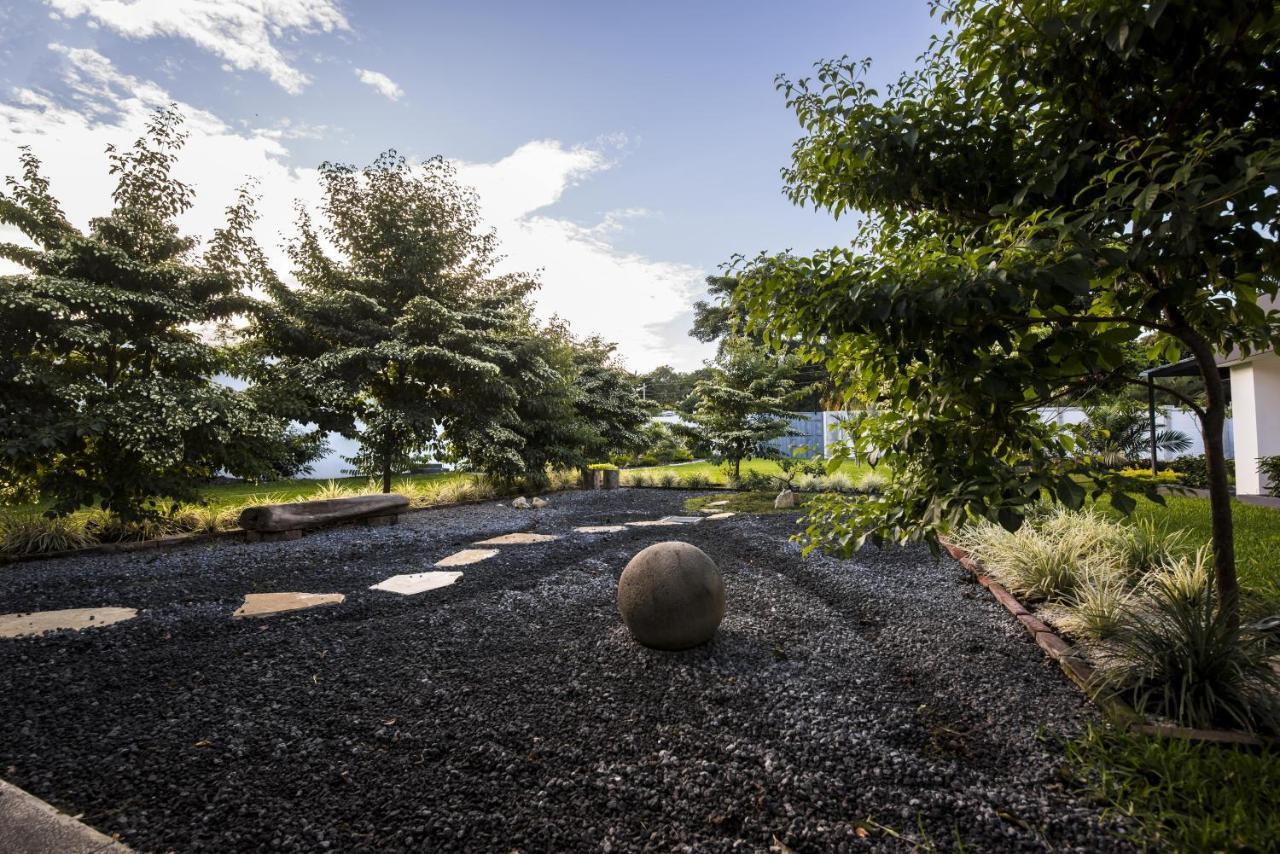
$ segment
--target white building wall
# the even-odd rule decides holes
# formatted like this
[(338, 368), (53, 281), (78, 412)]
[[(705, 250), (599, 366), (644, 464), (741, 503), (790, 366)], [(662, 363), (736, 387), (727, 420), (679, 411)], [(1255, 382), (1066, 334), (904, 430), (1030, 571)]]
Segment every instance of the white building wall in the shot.
[(1254, 495), (1265, 494), (1270, 484), (1257, 466), (1258, 457), (1280, 455), (1280, 356), (1273, 352), (1267, 352), (1230, 367), (1230, 377), (1232, 396), (1232, 424), (1235, 449), (1236, 489), (1239, 495)]

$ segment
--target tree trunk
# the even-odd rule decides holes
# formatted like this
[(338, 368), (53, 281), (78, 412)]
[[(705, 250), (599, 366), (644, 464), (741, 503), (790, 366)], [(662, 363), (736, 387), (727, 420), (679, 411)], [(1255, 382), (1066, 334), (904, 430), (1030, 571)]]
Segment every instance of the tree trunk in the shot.
[(735, 457), (733, 461), (733, 480), (736, 482), (740, 481), (740, 475), (741, 457)]
[(382, 492), (385, 494), (391, 492), (392, 476), (392, 455), (389, 453), (384, 453), (382, 463)]
[(1220, 611), (1234, 629), (1239, 623), (1239, 596), (1236, 572), (1231, 498), (1223, 442), (1226, 408), (1226, 394), (1218, 369), (1213, 348), (1204, 338), (1188, 330), (1186, 336), (1178, 336), (1188, 344), (1200, 370), (1206, 388), (1207, 404), (1201, 417), (1208, 473), (1208, 487), (1211, 516), (1215, 587)]

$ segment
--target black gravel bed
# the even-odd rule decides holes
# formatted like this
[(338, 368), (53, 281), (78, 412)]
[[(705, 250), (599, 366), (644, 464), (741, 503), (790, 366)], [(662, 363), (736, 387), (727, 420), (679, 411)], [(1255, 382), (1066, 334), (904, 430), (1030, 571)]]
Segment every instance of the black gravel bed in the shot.
[[(95, 555), (0, 568), (0, 612), (112, 605), (140, 608), (139, 619), (101, 629), (0, 642), (0, 775), (141, 851), (367, 851), (763, 850), (780, 843), (799, 851), (935, 848), (998, 851), (1118, 850), (1117, 829), (1062, 778), (1062, 745), (1093, 713), (1079, 693), (960, 566), (917, 548), (864, 551), (850, 561), (802, 554), (787, 538), (796, 528), (794, 515), (745, 516), (677, 528), (639, 527), (612, 534), (580, 535), (571, 529), (678, 513), (689, 492), (628, 490), (559, 494), (541, 511), (520, 511), (495, 503), (406, 515), (397, 527), (336, 529), (289, 542), (198, 546), (167, 552)], [(681, 654), (650, 651), (632, 643), (614, 608), (617, 577), (632, 553), (666, 538), (692, 541), (716, 560), (726, 579), (728, 613), (713, 643)], [(391, 575), (418, 571), (479, 539), (520, 529), (565, 535), (555, 542), (505, 547), (493, 559), (466, 567), (458, 584), (408, 598), (367, 588)], [(231, 620), (245, 592), (347, 593), (343, 604), (261, 619)]]

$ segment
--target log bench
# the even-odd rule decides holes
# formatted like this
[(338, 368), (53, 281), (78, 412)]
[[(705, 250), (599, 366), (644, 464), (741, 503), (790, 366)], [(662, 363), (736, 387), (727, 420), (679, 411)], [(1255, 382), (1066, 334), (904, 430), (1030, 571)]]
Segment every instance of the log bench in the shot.
[(398, 518), (409, 506), (408, 498), (398, 494), (379, 494), (343, 498), (246, 507), (240, 514), (238, 524), (246, 532), (246, 540), (251, 541), (299, 538), (304, 530), (345, 522), (364, 521), (370, 525), (394, 524)]

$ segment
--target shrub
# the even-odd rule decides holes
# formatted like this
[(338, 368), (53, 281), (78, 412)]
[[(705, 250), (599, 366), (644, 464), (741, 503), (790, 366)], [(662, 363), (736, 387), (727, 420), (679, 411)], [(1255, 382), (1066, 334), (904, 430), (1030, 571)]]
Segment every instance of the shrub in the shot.
[[(1190, 455), (1174, 458), (1168, 462), (1168, 468), (1178, 473), (1181, 479), (1182, 484), (1188, 487), (1203, 489), (1208, 488), (1208, 477), (1207, 462), (1204, 455)], [(1232, 470), (1233, 459), (1226, 459), (1228, 471)]]
[(666, 488), (676, 487), (678, 481), (678, 477), (674, 472), (666, 471), (657, 475), (655, 479), (656, 484)]
[(82, 519), (74, 517), (48, 517), (38, 514), (14, 514), (0, 517), (0, 555), (21, 556), (49, 552), (65, 551), (91, 545), (95, 540), (86, 530)]
[(644, 472), (635, 472), (633, 473), (627, 473), (624, 480), (624, 484), (635, 487), (648, 487), (651, 481), (649, 475)]
[(1268, 481), (1267, 492), (1270, 496), (1280, 497), (1280, 456), (1265, 456), (1258, 459), (1258, 463), (1261, 473), (1265, 475)]
[(594, 463), (587, 466), (588, 470), (595, 471), (617, 471), (619, 467), (611, 463)]
[(1158, 471), (1154, 476), (1149, 468), (1126, 468), (1118, 470), (1118, 474), (1144, 483), (1165, 484), (1179, 484), (1182, 480), (1182, 476), (1176, 471), (1167, 469)]
[(775, 478), (763, 472), (749, 469), (744, 472), (736, 483), (736, 488), (753, 491), (757, 491), (772, 490), (775, 485)]
[(685, 487), (691, 489), (705, 489), (711, 485), (711, 480), (707, 475), (700, 473), (692, 473), (684, 477), (682, 482)]

